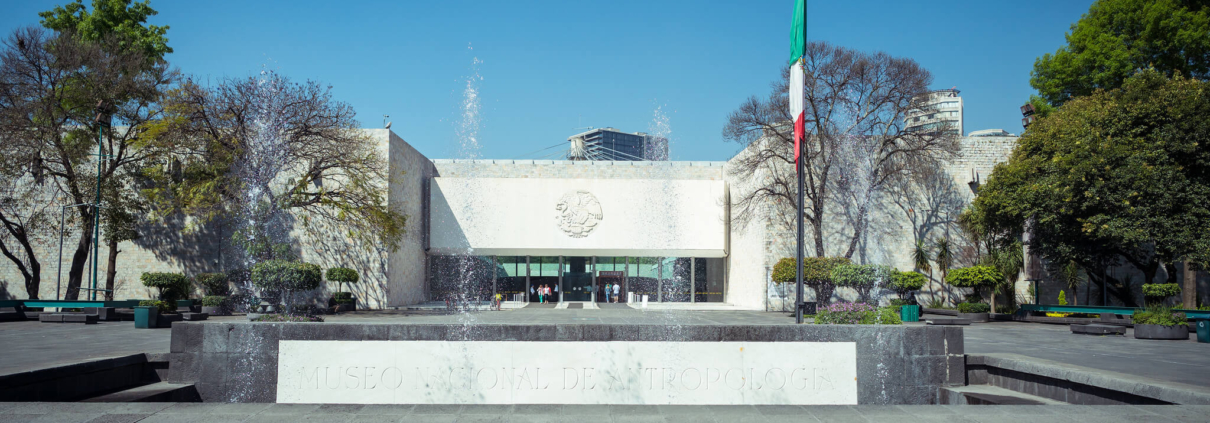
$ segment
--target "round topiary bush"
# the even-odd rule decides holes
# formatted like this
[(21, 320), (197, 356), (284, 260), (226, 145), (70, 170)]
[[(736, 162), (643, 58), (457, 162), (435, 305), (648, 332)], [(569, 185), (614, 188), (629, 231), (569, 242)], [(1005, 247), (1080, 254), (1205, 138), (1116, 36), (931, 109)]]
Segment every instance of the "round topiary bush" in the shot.
[(144, 300), (139, 302), (139, 306), (150, 307), (156, 307), (159, 314), (167, 314), (176, 313), (176, 308), (173, 304), (168, 301)]
[(1161, 303), (1170, 298), (1181, 294), (1181, 289), (1179, 285), (1175, 283), (1166, 283), (1164, 284), (1143, 284), (1142, 289), (1145, 299), (1145, 305)]
[(889, 275), (891, 270), (888, 266), (843, 264), (834, 267), (831, 272), (831, 277), (836, 286), (843, 286), (852, 288), (856, 290), (862, 300), (868, 301), (870, 292), (876, 285), (880, 281), (885, 281)]
[(990, 306), (985, 303), (964, 303), (966, 302), (957, 304), (957, 310), (961, 313), (986, 313), (990, 312)]
[(268, 260), (256, 264), (251, 270), (250, 278), (253, 285), (263, 290), (274, 291), (306, 291), (318, 288), (322, 282), (321, 273), (321, 268), (317, 265), (301, 262), (278, 260)]
[(892, 271), (890, 279), (889, 287), (896, 292), (901, 299), (905, 299), (912, 292), (917, 291), (923, 288), (926, 282), (926, 277), (922, 274), (914, 271), (910, 272)]
[(357, 283), (359, 280), (359, 276), (357, 272), (352, 269), (340, 267), (328, 268), (325, 275), (329, 282), (338, 282), (338, 292), (343, 291), (343, 283)]
[(172, 302), (180, 299), (184, 299), (188, 297), (190, 285), (189, 279), (182, 274), (178, 273), (152, 272), (146, 272), (141, 275), (140, 279), (143, 285), (149, 287), (158, 289), (158, 296), (159, 300)]
[(201, 286), (204, 292), (208, 296), (225, 296), (229, 295), (230, 291), (227, 274), (223, 273), (198, 273), (194, 278), (198, 285)]

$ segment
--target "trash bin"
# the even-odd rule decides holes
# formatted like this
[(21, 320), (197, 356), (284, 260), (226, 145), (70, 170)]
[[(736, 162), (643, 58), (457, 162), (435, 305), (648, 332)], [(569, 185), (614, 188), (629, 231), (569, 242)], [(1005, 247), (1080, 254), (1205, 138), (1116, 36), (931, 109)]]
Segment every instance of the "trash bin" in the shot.
[(904, 322), (918, 322), (920, 315), (920, 305), (903, 305), (900, 309), (901, 320)]
[(1197, 319), (1196, 323), (1197, 341), (1201, 343), (1210, 343), (1210, 319)]
[(158, 308), (153, 306), (136, 306), (134, 309), (135, 328), (158, 328)]

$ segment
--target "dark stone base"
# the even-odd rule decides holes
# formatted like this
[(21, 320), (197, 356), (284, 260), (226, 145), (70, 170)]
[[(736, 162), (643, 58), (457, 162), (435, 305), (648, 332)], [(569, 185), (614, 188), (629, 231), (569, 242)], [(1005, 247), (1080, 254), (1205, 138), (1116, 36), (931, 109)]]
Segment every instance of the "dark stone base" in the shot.
[(38, 318), (39, 321), (45, 323), (73, 323), (96, 324), (98, 321), (98, 316), (78, 313), (41, 313)]
[(473, 326), (429, 324), (214, 322), (181, 322), (172, 327), (169, 382), (194, 384), (205, 402), (275, 402), (276, 396), (279, 340), (398, 341), (552, 341), (575, 342), (640, 341), (695, 342), (854, 342), (857, 346), (858, 404), (937, 404), (939, 387), (964, 385), (966, 373), (962, 327), (834, 325), (786, 325), (782, 326), (742, 325), (694, 325), (676, 326), (629, 324), (605, 325), (599, 324), (513, 325), (487, 324)]
[(959, 312), (956, 316), (961, 319), (966, 319), (971, 322), (978, 323), (985, 323), (989, 321), (989, 313), (965, 313)]
[(957, 318), (943, 318), (939, 319), (930, 319), (926, 320), (926, 324), (932, 326), (963, 326), (970, 325), (971, 321), (969, 319)]
[(1189, 337), (1188, 325), (1170, 326), (1172, 327), (1146, 324), (1136, 324), (1134, 327), (1134, 338), (1139, 339), (1166, 340), (1187, 340)]

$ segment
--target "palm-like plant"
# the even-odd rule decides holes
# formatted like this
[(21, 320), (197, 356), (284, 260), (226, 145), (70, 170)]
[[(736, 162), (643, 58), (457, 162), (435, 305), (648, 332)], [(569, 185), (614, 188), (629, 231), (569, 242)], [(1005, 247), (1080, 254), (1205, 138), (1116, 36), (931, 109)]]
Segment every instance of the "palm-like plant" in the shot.
[[(942, 274), (942, 281), (945, 281), (949, 269), (953, 260), (953, 255), (951, 249), (949, 240), (943, 238), (936, 242), (935, 251), (935, 261)], [(943, 289), (943, 304), (948, 301)]]
[(931, 254), (928, 249), (923, 240), (917, 240), (912, 256), (914, 262), (914, 266), (918, 272), (923, 272), (928, 275), (931, 297), (935, 297), (935, 292), (931, 288)]
[(1065, 265), (1063, 267), (1060, 273), (1062, 278), (1072, 293), (1072, 305), (1078, 305), (1078, 286), (1081, 280), (1081, 270), (1078, 264), (1074, 261), (1070, 261)]
[(992, 286), (991, 299), (991, 307), (993, 312), (995, 312), (995, 299), (997, 294), (1005, 294), (1006, 289), (1013, 286), (1016, 281), (1019, 274), (1024, 267), (1024, 257), (1022, 244), (1019, 242), (1015, 242), (1005, 247), (998, 248), (990, 252), (986, 259), (987, 265), (994, 266), (1004, 278), (1000, 282)]

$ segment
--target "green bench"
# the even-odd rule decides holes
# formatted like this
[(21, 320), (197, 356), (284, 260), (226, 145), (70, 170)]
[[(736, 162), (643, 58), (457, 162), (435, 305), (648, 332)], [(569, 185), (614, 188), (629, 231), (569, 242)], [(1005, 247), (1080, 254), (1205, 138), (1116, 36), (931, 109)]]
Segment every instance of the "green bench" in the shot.
[[(1050, 305), (1046, 304), (1027, 304), (1020, 306), (1020, 312), (1033, 312), (1040, 313), (1051, 312), (1100, 314), (1105, 313), (1110, 313), (1118, 315), (1129, 316), (1142, 309), (1131, 307), (1099, 306)], [(1183, 312), (1190, 320), (1210, 319), (1210, 310), (1196, 310), (1174, 309), (1177, 312)]]

